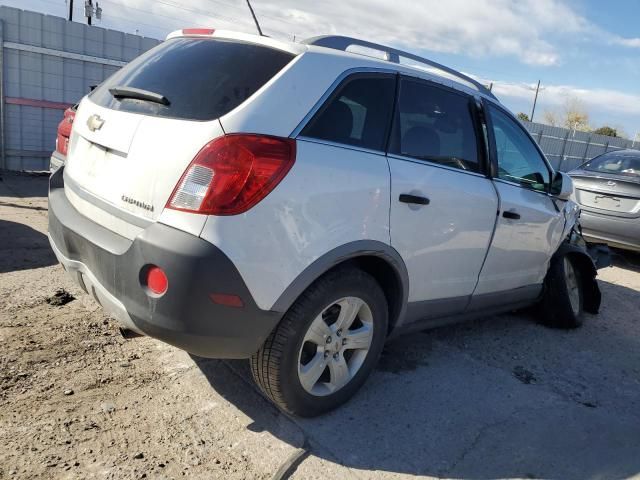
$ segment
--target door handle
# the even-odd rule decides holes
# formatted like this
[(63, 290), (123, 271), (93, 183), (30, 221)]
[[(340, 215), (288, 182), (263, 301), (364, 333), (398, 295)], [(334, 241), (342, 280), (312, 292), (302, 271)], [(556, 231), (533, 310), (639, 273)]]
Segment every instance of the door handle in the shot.
[(521, 218), (520, 214), (517, 213), (513, 211), (504, 211), (503, 213), (503, 217), (508, 219), (517, 220)]
[(399, 201), (403, 203), (423, 205), (429, 205), (430, 201), (427, 197), (409, 194), (400, 194)]

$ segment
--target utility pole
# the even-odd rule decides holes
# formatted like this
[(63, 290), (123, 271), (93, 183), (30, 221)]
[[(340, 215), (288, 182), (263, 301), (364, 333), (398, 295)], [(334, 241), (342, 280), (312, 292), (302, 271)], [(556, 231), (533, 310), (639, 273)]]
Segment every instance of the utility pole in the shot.
[(535, 95), (532, 110), (530, 118), (531, 123), (532, 122), (534, 121), (534, 117), (535, 109), (537, 101), (538, 95), (540, 88), (540, 80), (538, 80), (536, 89), (535, 90)]
[(101, 20), (102, 14), (102, 9), (97, 1), (94, 8), (92, 0), (85, 0), (85, 15), (87, 18), (87, 24), (92, 26), (92, 18), (95, 14), (96, 20)]
[(264, 36), (264, 35), (261, 29), (258, 21), (249, 0), (246, 0), (246, 2), (250, 11), (260, 36)]
[(92, 0), (86, 0), (85, 5), (85, 15), (87, 18), (87, 23), (88, 25), (92, 25), (93, 7)]
[(71, 21), (73, 20), (73, 0), (69, 0), (69, 5), (68, 20)]

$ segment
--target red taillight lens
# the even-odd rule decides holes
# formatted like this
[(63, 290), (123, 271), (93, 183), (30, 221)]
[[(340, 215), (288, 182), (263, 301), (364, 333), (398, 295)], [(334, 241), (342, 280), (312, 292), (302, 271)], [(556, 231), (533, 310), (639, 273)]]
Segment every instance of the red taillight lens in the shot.
[(182, 29), (182, 34), (185, 35), (212, 35), (215, 31), (215, 29), (199, 28), (190, 28), (186, 29)]
[(56, 140), (56, 150), (63, 155), (67, 156), (68, 152), (68, 149), (69, 137), (66, 137), (58, 133)]
[(295, 161), (296, 145), (294, 139), (247, 134), (231, 134), (216, 139), (208, 143), (196, 156), (178, 183), (167, 204), (167, 208), (204, 214), (217, 215), (233, 215), (245, 212), (254, 206), (273, 190), (289, 171)]
[(168, 280), (166, 274), (160, 267), (152, 266), (148, 268), (146, 276), (146, 285), (154, 294), (158, 295), (162, 295), (167, 291), (168, 287)]
[(57, 131), (56, 148), (57, 151), (66, 156), (68, 152), (68, 147), (69, 139), (71, 132), (72, 126), (75, 116), (75, 112), (70, 108), (64, 111), (64, 116), (60, 123), (59, 123)]

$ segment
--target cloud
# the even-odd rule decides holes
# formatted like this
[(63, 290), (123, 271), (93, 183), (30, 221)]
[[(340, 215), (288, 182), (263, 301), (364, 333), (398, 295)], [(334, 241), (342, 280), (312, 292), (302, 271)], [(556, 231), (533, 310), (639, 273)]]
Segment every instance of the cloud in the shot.
[(636, 48), (640, 48), (640, 38), (626, 38), (615, 36), (611, 38), (611, 43), (627, 47)]
[[(420, 0), (325, 0), (318, 2), (296, 0), (254, 1), (254, 8), (264, 31), (273, 37), (298, 39), (321, 34), (340, 34), (358, 37), (403, 48), (486, 57), (511, 57), (530, 65), (551, 66), (561, 63), (561, 50), (553, 44), (557, 39), (577, 33), (590, 31), (590, 23), (559, 0)], [(237, 0), (193, 0), (187, 3), (180, 0), (127, 0), (109, 0), (109, 6), (121, 4), (123, 9), (103, 8), (104, 22), (138, 24), (144, 29), (152, 28), (155, 35), (164, 28), (170, 30), (186, 25), (201, 25), (255, 32), (255, 28), (245, 3)]]
[(298, 0), (282, 0), (278, 2), (262, 2), (256, 6), (259, 17), (261, 13), (269, 15), (263, 22), (267, 27), (272, 26), (281, 31), (288, 29), (299, 36), (332, 33), (337, 33), (365, 38), (402, 47), (417, 48), (446, 53), (467, 54), (478, 56), (505, 56), (514, 57), (526, 64), (548, 66), (560, 63), (560, 53), (547, 38), (566, 35), (587, 29), (588, 21), (557, 0), (523, 0), (516, 2), (505, 0), (449, 0), (445, 2), (437, 0), (420, 1), (398, 0), (353, 0), (349, 2), (334, 0), (301, 4)]
[[(590, 109), (625, 115), (637, 115), (640, 96), (607, 89), (587, 89), (569, 85), (543, 85), (539, 95), (539, 101), (552, 108), (562, 107), (568, 99), (577, 98)], [(535, 85), (498, 81), (494, 81), (493, 92), (500, 98), (506, 97), (530, 101), (533, 100)], [(488, 84), (491, 80), (477, 79)]]
[[(280, 38), (298, 39), (321, 34), (344, 34), (414, 50), (428, 50), (437, 52), (470, 55), (483, 58), (498, 57), (512, 57), (524, 64), (536, 66), (554, 66), (562, 63), (566, 46), (586, 41), (605, 41), (613, 45), (640, 48), (640, 38), (624, 38), (600, 28), (572, 9), (565, 0), (351, 0), (261, 0), (253, 5), (262, 26), (267, 34)], [(209, 26), (255, 33), (255, 28), (245, 1), (239, 0), (104, 0), (102, 26), (136, 32), (163, 38), (169, 31), (187, 26)], [(50, 0), (4, 0), (24, 8), (53, 9)], [(76, 16), (82, 16), (82, 2), (76, 2)]]

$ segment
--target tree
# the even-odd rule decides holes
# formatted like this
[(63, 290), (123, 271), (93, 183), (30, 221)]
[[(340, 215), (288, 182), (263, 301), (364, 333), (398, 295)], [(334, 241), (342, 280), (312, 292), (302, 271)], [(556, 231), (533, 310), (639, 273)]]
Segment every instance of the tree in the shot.
[(598, 134), (607, 136), (612, 137), (619, 137), (618, 133), (616, 129), (605, 125), (593, 131), (594, 134)]
[(525, 121), (529, 122), (530, 120), (529, 116), (526, 113), (520, 112), (516, 115), (519, 120), (524, 122)]
[(590, 131), (589, 122), (589, 115), (582, 101), (575, 97), (567, 97), (561, 112), (548, 110), (543, 113), (543, 122), (551, 126), (560, 126), (571, 130), (580, 131)]
[(577, 97), (568, 97), (565, 102), (563, 112), (563, 126), (566, 128), (578, 131), (590, 131), (589, 122), (589, 115), (585, 108), (583, 103)]
[(558, 115), (555, 111), (547, 110), (543, 113), (543, 120), (545, 124), (555, 127), (560, 125), (561, 122), (559, 120)]

